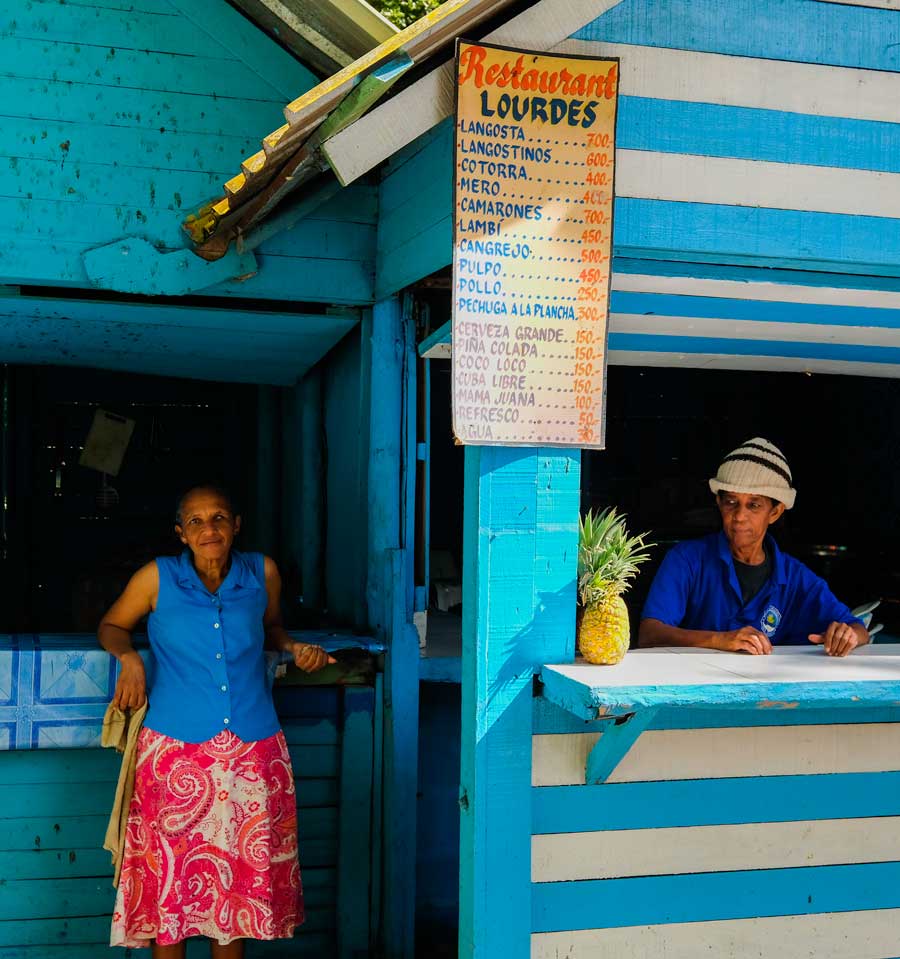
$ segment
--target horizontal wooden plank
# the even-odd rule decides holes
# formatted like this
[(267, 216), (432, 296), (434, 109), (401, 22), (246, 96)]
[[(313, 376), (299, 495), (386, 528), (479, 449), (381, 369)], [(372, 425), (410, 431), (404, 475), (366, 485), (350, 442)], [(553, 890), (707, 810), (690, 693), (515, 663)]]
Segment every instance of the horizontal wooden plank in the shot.
[[(900, 723), (900, 707), (877, 707), (855, 710), (850, 714), (830, 710), (796, 708), (787, 713), (781, 711), (774, 713), (733, 709), (693, 709), (676, 707), (669, 709), (659, 709), (649, 729), (687, 729), (737, 727), (852, 724), (865, 723)], [(561, 734), (565, 733), (602, 732), (605, 724), (603, 720), (582, 720), (543, 697), (535, 697), (533, 712), (533, 729), (535, 734)]]
[(19, 880), (33, 880), (78, 879), (104, 877), (111, 879), (113, 872), (110, 853), (99, 847), (88, 849), (52, 850), (34, 849), (27, 851), (0, 851), (0, 877)]
[(375, 297), (380, 300), (398, 291), (408, 285), (448, 265), (452, 257), (452, 220), (448, 215), (436, 223), (427, 226), (390, 251), (379, 250), (376, 263)]
[(282, 727), (287, 743), (291, 745), (337, 746), (340, 741), (340, 734), (336, 722), (328, 719), (310, 718), (312, 719), (300, 719), (282, 720)]
[(616, 153), (616, 196), (701, 204), (717, 204), (900, 219), (900, 174), (874, 171), (719, 157), (618, 149)]
[[(815, 331), (811, 329), (807, 339), (796, 340), (797, 328), (792, 328), (792, 339), (784, 339), (695, 336), (675, 334), (671, 336), (642, 332), (611, 332), (608, 341), (609, 351), (643, 353), (726, 355), (795, 359), (801, 370), (805, 361), (843, 362), (895, 368), (900, 364), (900, 350), (894, 338), (875, 330), (870, 337), (874, 340), (894, 340), (891, 345), (842, 342), (843, 336), (836, 342), (820, 342)], [(897, 694), (889, 683), (870, 682), (868, 694), (863, 694), (867, 705), (895, 703)], [(758, 685), (757, 691), (764, 700), (783, 701), (790, 698), (791, 684), (770, 683)], [(724, 685), (715, 690), (707, 686), (701, 695), (711, 694), (714, 701), (726, 703), (735, 690)], [(855, 684), (848, 684), (841, 697), (843, 703), (857, 703), (861, 697), (849, 689)], [(815, 689), (812, 684), (801, 692), (796, 689), (794, 694), (814, 704)], [(835, 702), (836, 690), (832, 690), (817, 702), (820, 707)], [(679, 694), (684, 705), (695, 704), (690, 691), (684, 688)], [(849, 330), (846, 340), (866, 335), (863, 331)], [(870, 375), (883, 375), (876, 371)], [(746, 325), (740, 329), (746, 333)]]
[[(116, 779), (88, 782), (70, 780), (63, 785), (47, 784), (39, 786), (29, 783), (22, 784), (12, 781), (0, 786), (0, 808), (5, 819), (48, 817), (64, 815), (68, 817), (88, 816), (108, 811), (112, 804), (116, 789)], [(117, 779), (118, 768), (113, 771)]]
[(532, 885), (533, 932), (547, 932), (760, 917), (765, 916), (794, 916), (862, 909), (900, 909), (900, 863), (876, 863), (870, 864), (651, 877), (570, 882), (537, 883)]
[(110, 87), (130, 88), (137, 105), (142, 98), (141, 91), (190, 94), (213, 98), (264, 103), (283, 103), (283, 98), (264, 80), (244, 63), (213, 49), (213, 54), (186, 56), (147, 49), (134, 50), (97, 46), (75, 40), (65, 42), (37, 39), (24, 39), (0, 35), (0, 57), (4, 63), (15, 63), (17, 76), (34, 80), (81, 84), (87, 81), (95, 90)]
[[(192, 133), (169, 129), (141, 128), (108, 122), (106, 118), (95, 116), (93, 123), (85, 117), (74, 120), (52, 120), (5, 116), (3, 121), (5, 136), (0, 146), (0, 157), (8, 161), (13, 157), (61, 162), (61, 143), (67, 143), (66, 166), (74, 166), (83, 162), (117, 164), (121, 167), (175, 170), (193, 170), (215, 174), (221, 180), (232, 176), (235, 158), (247, 155), (258, 146), (252, 135), (239, 136), (225, 131), (214, 133)], [(98, 138), (102, 138), (105, 147), (103, 155), (99, 155), (96, 146)]]
[[(7, 784), (17, 788), (21, 785), (36, 784), (63, 784), (73, 781), (86, 781), (114, 783), (117, 779), (120, 766), (120, 755), (111, 749), (74, 749), (70, 750), (21, 750), (0, 752), (0, 784)], [(5, 808), (4, 793), (5, 785), (0, 785), (0, 808)]]
[(74, 817), (65, 817), (61, 815), (45, 817), (30, 817), (15, 819), (0, 819), (0, 850), (7, 851), (32, 850), (72, 850), (101, 848), (110, 812), (106, 808), (97, 814)]
[(883, 959), (897, 955), (897, 924), (900, 920), (900, 909), (886, 909), (855, 912), (837, 912), (830, 915), (792, 916), (729, 921), (648, 925), (623, 929), (603, 929), (533, 935), (531, 945), (531, 959), (651, 959), (696, 959), (699, 944), (712, 956), (766, 956), (776, 942), (778, 959)]
[[(612, 365), (671, 368), (675, 367), (714, 370), (737, 370), (755, 372), (790, 372), (808, 375), (836, 375), (866, 377), (900, 378), (900, 363), (866, 362), (841, 358), (840, 353), (829, 359), (815, 359), (797, 355), (781, 356), (777, 350), (767, 351), (758, 355), (751, 352), (729, 352), (707, 353), (700, 351), (695, 352), (686, 344), (682, 344), (682, 348), (671, 352), (665, 348), (649, 351), (631, 348), (627, 349), (609, 348), (607, 355), (608, 364)], [(685, 346), (692, 351), (684, 352)]]
[[(3, 949), (10, 947), (43, 946), (58, 946), (65, 943), (73, 945), (108, 942), (111, 915), (105, 914), (100, 916), (54, 919), (39, 919), (30, 921), (10, 920), (0, 920), (0, 956)], [(312, 909), (307, 912), (307, 920), (303, 928), (310, 933), (329, 931), (335, 928), (336, 922), (333, 908)], [(209, 944), (203, 944), (207, 951)], [(123, 955), (120, 949), (117, 955)]]
[[(900, 724), (874, 723), (821, 726), (763, 727), (685, 730), (649, 730), (641, 736), (610, 777), (610, 782), (639, 782), (646, 781), (877, 772), (890, 771), (897, 765), (900, 752)], [(584, 785), (586, 758), (600, 734), (533, 736), (533, 786)]]
[(212, 295), (282, 299), (287, 296), (303, 300), (352, 305), (370, 304), (373, 300), (374, 263), (305, 257), (301, 262), (296, 258), (284, 256), (266, 255), (264, 245), (258, 253), (260, 268), (258, 275), (246, 283), (233, 282), (204, 291)]
[(6, 922), (14, 920), (24, 925), (34, 920), (75, 919), (80, 917), (96, 915), (111, 911), (116, 896), (108, 875), (96, 878), (63, 878), (28, 880), (7, 879), (0, 886), (0, 916), (5, 917), (0, 923), (0, 941), (2, 943), (5, 929), (7, 937), (12, 933)]
[(341, 701), (342, 691), (336, 687), (332, 688), (313, 688), (300, 690), (296, 688), (288, 688), (276, 686), (273, 692), (273, 697), (278, 715), (281, 719), (283, 726), (291, 723), (293, 718), (320, 720), (330, 721), (336, 725), (340, 718), (339, 706)]
[(0, 76), (0, 101), (13, 116), (34, 119), (36, 136), (41, 134), (40, 120), (88, 122), (88, 126), (80, 135), (91, 136), (90, 125), (98, 122), (139, 129), (174, 130), (183, 134), (217, 134), (235, 137), (258, 137), (259, 128), (274, 129), (283, 121), (280, 106), (274, 102), (240, 100), (232, 98), (212, 98), (179, 91), (160, 91), (145, 87), (137, 98), (133, 88), (95, 85), (78, 78), (71, 80)]
[[(751, 290), (747, 290), (745, 299), (691, 295), (621, 291), (613, 289), (610, 300), (611, 310), (619, 331), (639, 332), (638, 317), (652, 313), (665, 319), (667, 326), (645, 327), (646, 331), (702, 336), (717, 335), (713, 321), (730, 321), (734, 330), (742, 330), (741, 323), (751, 322), (767, 332), (761, 335), (760, 339), (779, 339), (773, 332), (786, 337), (793, 327), (807, 336), (817, 335), (825, 342), (833, 339), (831, 331), (852, 327), (861, 338), (866, 328), (871, 327), (879, 331), (893, 331), (895, 340), (884, 342), (896, 344), (896, 330), (900, 327), (900, 297), (889, 306), (861, 306), (846, 304), (780, 302), (753, 299)], [(679, 318), (697, 324), (696, 328), (678, 324)], [(887, 301), (891, 294), (883, 293)], [(869, 299), (876, 300), (877, 293)]]
[[(900, 86), (900, 75), (894, 72), (847, 68), (708, 53), (606, 42), (588, 42), (572, 39), (560, 44), (559, 51), (579, 55), (621, 58), (620, 93), (627, 96), (688, 102), (702, 102), (764, 110), (782, 111), (808, 116), (824, 116), (892, 123), (898, 119), (890, 104)], [(658, 71), (664, 71), (668, 82), (662, 81)], [(865, 99), (861, 101), (855, 93), (863, 91)]]
[(688, 51), (714, 50), (746, 58), (758, 57), (770, 61), (803, 61), (828, 65), (837, 64), (874, 70), (897, 70), (900, 66), (896, 50), (884, 45), (900, 42), (900, 25), (891, 10), (873, 10), (843, 5), (810, 3), (803, 0), (770, 0), (762, 9), (748, 0), (733, 1), (724, 9), (713, 0), (674, 0), (663, 9), (652, 7), (645, 9), (626, 4), (612, 9), (575, 33), (576, 37), (614, 42), (676, 48)]
[(37, 202), (64, 199), (66, 203), (95, 202), (99, 197), (104, 199), (98, 206), (109, 206), (109, 198), (119, 198), (121, 202), (146, 212), (153, 209), (179, 210), (186, 204), (194, 205), (215, 192), (221, 180), (220, 173), (156, 168), (148, 164), (140, 167), (121, 165), (111, 162), (61, 162), (66, 156), (57, 148), (58, 157), (42, 159), (11, 157), (6, 161), (2, 189), (6, 197), (31, 199)]
[[(630, 830), (610, 830), (534, 836), (532, 840), (532, 880), (539, 883), (628, 877), (824, 866), (900, 860), (900, 816), (769, 822), (765, 808), (756, 810), (755, 822), (736, 824)], [(845, 812), (855, 813), (851, 806)]]
[(697, 155), (742, 158), (792, 164), (900, 172), (897, 143), (900, 138), (900, 124), (786, 112), (781, 110), (722, 105), (718, 102), (688, 102), (639, 96), (619, 96), (616, 132), (617, 147), (628, 150), (645, 150)]
[[(305, 932), (301, 929), (293, 939), (264, 942), (251, 941), (246, 944), (246, 959), (267, 959), (271, 957), (312, 957), (318, 959), (335, 954), (335, 934), (326, 932)], [(108, 946), (108, 927), (105, 937), (97, 942), (77, 945), (71, 944), (55, 946), (42, 945), (21, 947), (17, 946), (0, 947), (0, 959), (120, 959), (127, 954), (119, 947), (113, 948)], [(208, 959), (209, 945), (201, 940), (192, 940), (188, 943), (187, 956), (191, 959)]]
[[(66, 0), (69, 5), (88, 9), (90, 11), (109, 11), (149, 13), (176, 18), (177, 13), (167, 0)], [(31, 0), (32, 4), (51, 13), (58, 4), (58, 0)]]
[(900, 230), (892, 219), (706, 204), (696, 204), (621, 198), (617, 200), (614, 233), (616, 255), (654, 254), (652, 258), (664, 259), (666, 255), (685, 260), (683, 236), (691, 235), (691, 260), (699, 263), (715, 256), (718, 263), (749, 264), (840, 272), (844, 271), (895, 276), (900, 274)]
[(315, 779), (336, 777), (339, 773), (340, 759), (339, 750), (332, 746), (301, 746), (289, 746), (294, 774), (298, 779), (311, 778)]
[(532, 789), (532, 829), (535, 834), (545, 834), (601, 830), (624, 830), (755, 822), (763, 815), (767, 821), (778, 822), (808, 819), (835, 819), (849, 815), (865, 817), (900, 815), (900, 772), (806, 776), (782, 776), (746, 779), (706, 779), (576, 786), (536, 787)]
[[(66, 3), (56, 5), (51, 14), (43, 4), (22, 5), (16, 12), (14, 20), (6, 24), (5, 32), (17, 38), (66, 43), (76, 42), (83, 46), (113, 47), (117, 52), (125, 50), (151, 50), (194, 57), (198, 51), (197, 37), (185, 28), (185, 21), (170, 8), (169, 15), (137, 9), (129, 10), (129, 17), (102, 16), (98, 9)], [(227, 56), (226, 50), (219, 48), (218, 52), (223, 57)]]
[(337, 841), (331, 838), (327, 839), (314, 838), (316, 839), (302, 839), (300, 842), (299, 855), (301, 867), (301, 871), (306, 868), (334, 867), (337, 863)]

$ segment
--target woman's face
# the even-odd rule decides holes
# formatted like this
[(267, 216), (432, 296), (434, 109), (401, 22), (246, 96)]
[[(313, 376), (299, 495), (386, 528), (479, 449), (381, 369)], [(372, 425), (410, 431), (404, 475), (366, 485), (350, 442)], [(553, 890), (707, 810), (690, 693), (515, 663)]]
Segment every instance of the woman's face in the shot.
[(717, 502), (723, 525), (723, 530), (733, 548), (744, 549), (762, 542), (770, 525), (778, 520), (784, 511), (784, 506), (763, 495), (723, 491), (717, 495)]
[(176, 533), (197, 559), (209, 561), (224, 561), (228, 556), (236, 534), (240, 528), (240, 516), (235, 516), (228, 501), (214, 492), (200, 489), (189, 493), (181, 504), (181, 523), (176, 525)]

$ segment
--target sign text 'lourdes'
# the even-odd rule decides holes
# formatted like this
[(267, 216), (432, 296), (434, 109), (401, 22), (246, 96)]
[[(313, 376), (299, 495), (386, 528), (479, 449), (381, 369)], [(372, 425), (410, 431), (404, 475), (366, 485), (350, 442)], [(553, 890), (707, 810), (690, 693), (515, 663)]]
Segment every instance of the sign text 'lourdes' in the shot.
[(540, 54), (460, 41), (457, 47), (457, 101), (455, 136), (454, 298), (452, 347), (454, 432), (459, 441), (466, 444), (603, 447), (606, 350), (612, 228), (618, 60)]

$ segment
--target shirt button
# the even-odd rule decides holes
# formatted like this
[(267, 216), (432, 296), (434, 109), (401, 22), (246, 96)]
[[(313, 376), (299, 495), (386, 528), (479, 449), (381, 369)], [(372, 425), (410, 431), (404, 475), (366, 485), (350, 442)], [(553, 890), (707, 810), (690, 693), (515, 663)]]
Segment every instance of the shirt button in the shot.
[(228, 725), (230, 721), (228, 717), (225, 717), (223, 721), (225, 725)]
[(227, 686), (222, 684), (221, 689), (224, 692), (228, 691), (227, 690)]
[(220, 624), (217, 622), (215, 623), (214, 624), (214, 628), (216, 628), (216, 629), (220, 628)]
[(221, 660), (222, 658), (222, 653), (220, 652), (216, 654), (216, 658), (217, 660)]

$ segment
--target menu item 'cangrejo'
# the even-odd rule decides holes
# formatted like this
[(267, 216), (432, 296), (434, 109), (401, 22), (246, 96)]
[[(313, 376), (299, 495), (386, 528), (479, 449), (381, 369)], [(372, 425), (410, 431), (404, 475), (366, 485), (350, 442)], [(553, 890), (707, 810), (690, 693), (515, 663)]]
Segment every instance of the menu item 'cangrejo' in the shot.
[(618, 60), (549, 55), (460, 41), (457, 46), (457, 101), (455, 143), (454, 293), (452, 339), (453, 426), (457, 439), (464, 444), (603, 447), (606, 349), (614, 184), (615, 128), (618, 81)]

